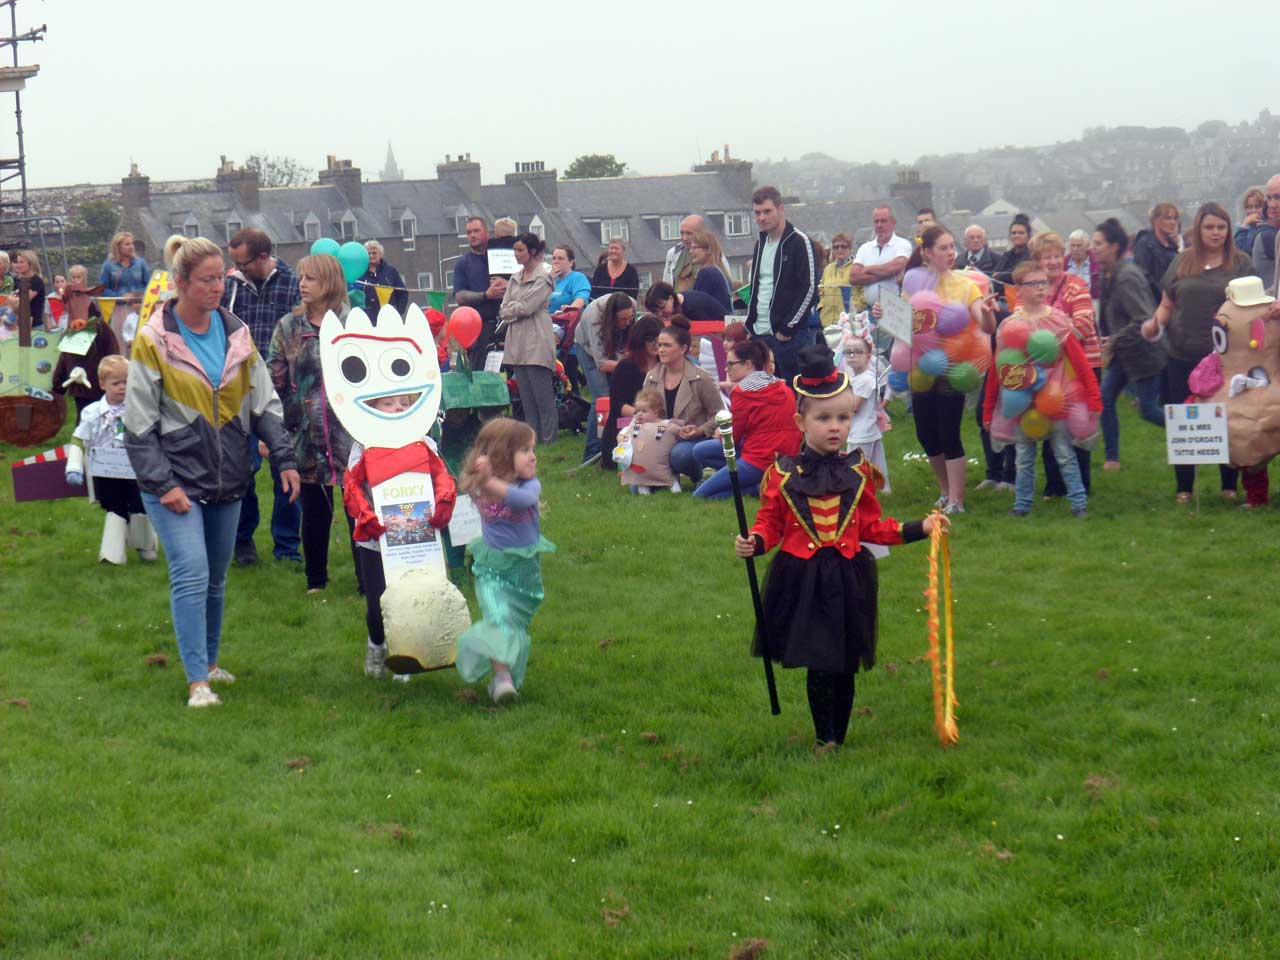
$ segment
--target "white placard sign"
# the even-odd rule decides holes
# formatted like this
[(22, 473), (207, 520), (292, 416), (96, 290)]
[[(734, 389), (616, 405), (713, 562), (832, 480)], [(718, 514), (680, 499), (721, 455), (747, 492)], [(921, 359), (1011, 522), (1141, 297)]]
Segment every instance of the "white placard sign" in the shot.
[(504, 351), (490, 351), (486, 356), (484, 367), (484, 371), (497, 373), (501, 371), (504, 355)]
[(481, 517), (471, 497), (465, 494), (459, 494), (456, 499), (451, 521), (448, 527), (451, 543), (455, 546), (462, 546), (480, 538), (482, 533), (481, 526)]
[(83, 329), (78, 331), (64, 335), (59, 344), (59, 352), (82, 356), (86, 355), (97, 337), (97, 330)]
[(514, 248), (500, 248), (498, 249), (488, 249), (487, 254), (488, 271), (491, 276), (495, 275), (510, 276), (520, 270), (520, 266), (516, 260)]
[(101, 447), (90, 447), (88, 453), (88, 472), (92, 476), (121, 479), (136, 479), (136, 475), (132, 467), (126, 449), (122, 446), (110, 445)]
[(385, 481), (372, 489), (374, 510), (386, 531), (379, 540), (384, 572), (388, 580), (401, 569), (436, 565), (442, 575), (446, 575), (446, 563), (441, 540), (429, 521), (435, 507), (433, 484), (428, 473), (406, 472)]
[(1228, 431), (1225, 405), (1220, 403), (1200, 403), (1196, 404), (1166, 405), (1166, 435), (1168, 463), (1172, 465), (1221, 464), (1229, 463)]
[(912, 341), (913, 319), (913, 311), (909, 301), (897, 296), (891, 296), (881, 299), (882, 316), (877, 322), (878, 327), (898, 339), (909, 345)]

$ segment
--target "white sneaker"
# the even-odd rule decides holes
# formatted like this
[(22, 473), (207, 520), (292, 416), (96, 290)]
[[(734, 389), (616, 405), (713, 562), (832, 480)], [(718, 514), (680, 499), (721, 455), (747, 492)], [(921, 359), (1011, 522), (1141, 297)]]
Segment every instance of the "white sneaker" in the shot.
[(996, 489), (998, 486), (998, 482), (989, 478), (982, 480), (975, 488), (975, 492), (980, 491), (984, 491)]
[(189, 708), (200, 708), (222, 704), (219, 698), (206, 683), (197, 686), (191, 691), (187, 704)]
[(947, 495), (943, 494), (934, 502), (934, 507), (938, 509), (942, 509), (946, 507), (950, 501)]
[(211, 682), (219, 682), (229, 684), (235, 683), (235, 676), (221, 667), (216, 666), (208, 672), (208, 680)]
[(674, 494), (678, 494), (682, 492), (681, 484), (678, 478), (674, 479), (670, 487), (670, 492)]
[(949, 501), (942, 512), (948, 515), (965, 514), (965, 508), (960, 504), (954, 501)]
[(364, 665), (364, 672), (367, 677), (382, 678), (387, 672), (385, 667), (386, 649), (385, 645), (374, 645), (371, 641), (367, 641), (366, 654)]
[(489, 696), (493, 703), (498, 704), (517, 698), (518, 693), (509, 674), (494, 674), (489, 683), (488, 688)]
[(392, 674), (392, 680), (401, 683), (408, 683), (411, 678), (411, 674)]
[(637, 485), (632, 487), (632, 489), (637, 495), (646, 496), (651, 495), (651, 489), (647, 486)]
[(1015, 486), (1011, 483), (1002, 481), (996, 485), (996, 490), (999, 492), (1015, 492)]

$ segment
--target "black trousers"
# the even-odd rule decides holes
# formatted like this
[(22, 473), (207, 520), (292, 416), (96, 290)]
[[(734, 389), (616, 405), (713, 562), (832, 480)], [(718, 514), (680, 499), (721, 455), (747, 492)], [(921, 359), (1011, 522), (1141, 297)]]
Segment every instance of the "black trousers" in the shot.
[[(334, 490), (332, 486), (310, 483), (301, 483), (299, 497), (302, 518), (301, 527), (302, 550), (308, 588), (324, 588), (328, 581), (327, 565), (334, 508)], [(360, 567), (356, 558), (359, 548), (351, 541), (351, 547), (356, 573), (357, 583), (361, 582)], [(343, 510), (350, 533), (354, 531), (354, 522)]]
[(385, 638), (380, 601), (386, 587), (381, 555), (379, 551), (355, 546), (357, 569), (362, 579), (366, 604), (366, 625), (370, 642), (377, 646), (384, 646)]
[[(976, 418), (979, 426), (986, 471), (985, 478), (997, 483), (1004, 482), (1012, 485), (1016, 479), (1016, 469), (1015, 464), (1016, 446), (1009, 443), (998, 453), (994, 450), (989, 432), (983, 426), (985, 395), (985, 380), (984, 385), (978, 396), (976, 411)], [(986, 376), (992, 376), (990, 369)]]
[[(1166, 384), (1168, 392), (1168, 403), (1175, 404), (1185, 403), (1190, 392), (1188, 381), (1190, 375), (1200, 361), (1187, 361), (1170, 356), (1165, 369)], [(1194, 488), (1196, 466), (1180, 465), (1174, 467), (1177, 493), (1191, 493)], [(1219, 468), (1222, 491), (1236, 491), (1239, 470), (1221, 464)]]
[(807, 673), (807, 692), (817, 743), (844, 743), (851, 714), (855, 691), (855, 674), (822, 672), (810, 669)]
[(136, 480), (95, 476), (93, 480), (94, 494), (105, 511), (119, 515), (127, 521), (131, 515), (145, 513), (140, 497), (139, 490)]

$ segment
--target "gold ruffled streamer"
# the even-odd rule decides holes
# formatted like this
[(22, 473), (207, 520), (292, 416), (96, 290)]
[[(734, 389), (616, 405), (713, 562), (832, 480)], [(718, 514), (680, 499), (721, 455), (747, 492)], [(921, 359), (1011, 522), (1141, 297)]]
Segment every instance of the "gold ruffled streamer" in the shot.
[[(926, 656), (931, 666), (934, 722), (941, 746), (949, 747), (958, 742), (959, 733), (955, 718), (955, 708), (958, 704), (954, 688), (954, 650), (951, 569), (949, 540), (942, 523), (936, 522), (940, 514), (935, 514), (935, 521), (930, 537), (930, 545), (927, 587), (925, 593), (929, 650)], [(939, 614), (939, 570), (941, 566), (943, 614), (945, 620), (945, 679), (943, 673), (943, 653), (939, 637), (941, 622)]]

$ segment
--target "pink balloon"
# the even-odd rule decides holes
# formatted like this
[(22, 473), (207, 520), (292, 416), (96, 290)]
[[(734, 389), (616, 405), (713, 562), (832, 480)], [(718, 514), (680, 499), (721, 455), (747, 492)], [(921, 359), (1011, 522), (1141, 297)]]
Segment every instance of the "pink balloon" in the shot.
[(944, 336), (948, 336), (961, 332), (967, 326), (970, 319), (969, 309), (963, 304), (956, 302), (946, 302), (937, 310), (937, 331)]
[(923, 290), (918, 292), (910, 297), (910, 304), (914, 310), (922, 311), (929, 310), (936, 312), (942, 308), (944, 303), (937, 293), (932, 290)]
[(893, 369), (905, 373), (911, 369), (912, 347), (903, 341), (895, 339), (890, 354), (890, 364)]
[(1067, 409), (1066, 422), (1067, 428), (1073, 438), (1077, 440), (1084, 440), (1095, 435), (1098, 430), (1098, 414), (1088, 410), (1086, 404), (1082, 402), (1069, 404)]

